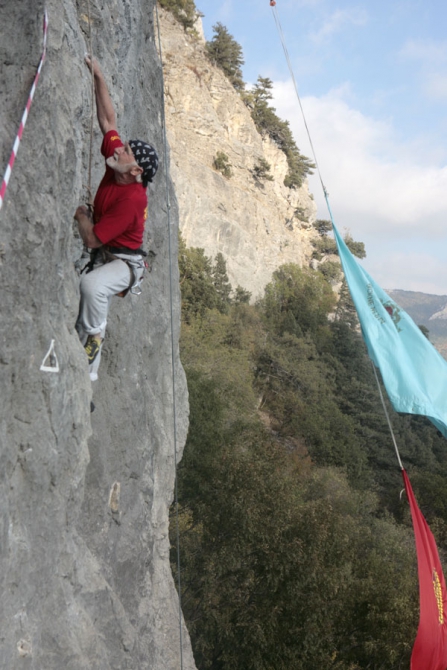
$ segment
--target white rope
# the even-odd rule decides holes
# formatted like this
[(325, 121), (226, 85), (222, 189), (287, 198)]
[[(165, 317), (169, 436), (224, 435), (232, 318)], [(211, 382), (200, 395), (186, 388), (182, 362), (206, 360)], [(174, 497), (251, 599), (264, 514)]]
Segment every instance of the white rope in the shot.
[(391, 422), (386, 406), (375, 366), (372, 360), (371, 361), (379, 393), (383, 408), (388, 424), (394, 446), (399, 465), (402, 471), (404, 468), (400, 456)]
[[(335, 225), (329, 201), (329, 195), (324, 185), (309, 129), (307, 123), (303, 108), (298, 91), (298, 89), (293, 71), (284, 36), (278, 14), (275, 4), (271, 4), (275, 21), (286, 59), (302, 115), (318, 175), (321, 184), (332, 224)], [(388, 424), (400, 468), (404, 470), (394, 434), (388, 412), (385, 403), (374, 363), (371, 361), (379, 392), (382, 404)]]
[(171, 341), (171, 359), (172, 379), (174, 447), (175, 471), (175, 486), (174, 501), (176, 513), (176, 539), (177, 561), (177, 570), (179, 621), (180, 669), (183, 670), (183, 640), (181, 586), (180, 536), (179, 523), (178, 482), (177, 469), (178, 465), (177, 438), (176, 382), (175, 367), (175, 348), (173, 324), (174, 322), (173, 299), (173, 287), (172, 244), (171, 239), (172, 229), (170, 213), (171, 208), (169, 190), (168, 156), (167, 147), (167, 138), (166, 119), (164, 99), (164, 83), (160, 25), (157, 2), (155, 2), (155, 7), (158, 36), (159, 55), (161, 66), (161, 79), (162, 83), (161, 100), (161, 107), (164, 149), (164, 169), (166, 189), (167, 222), (168, 228), (169, 279), (170, 299), (170, 319)]
[(88, 176), (87, 193), (88, 191), (88, 204), (93, 212), (92, 178), (92, 166), (93, 144), (94, 111), (95, 101), (95, 85), (94, 78), (93, 55), (93, 47), (92, 24), (90, 0), (88, 0), (88, 11), (89, 33), (89, 55), (91, 63), (91, 115), (90, 130), (89, 153)]

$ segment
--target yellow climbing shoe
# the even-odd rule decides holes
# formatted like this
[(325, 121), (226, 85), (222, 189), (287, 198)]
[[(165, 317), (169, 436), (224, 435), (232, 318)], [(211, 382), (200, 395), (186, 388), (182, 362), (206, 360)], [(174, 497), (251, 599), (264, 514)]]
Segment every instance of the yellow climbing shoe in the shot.
[(91, 335), (87, 337), (87, 341), (84, 348), (87, 354), (89, 364), (93, 363), (96, 357), (99, 352), (101, 345), (101, 340), (96, 338), (96, 337)]

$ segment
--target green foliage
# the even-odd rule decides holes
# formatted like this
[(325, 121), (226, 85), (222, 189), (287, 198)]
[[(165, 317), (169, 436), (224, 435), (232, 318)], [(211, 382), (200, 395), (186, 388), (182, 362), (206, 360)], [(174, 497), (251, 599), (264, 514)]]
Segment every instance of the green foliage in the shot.
[(273, 85), (270, 79), (259, 76), (257, 82), (252, 89), (243, 96), (245, 104), (249, 107), (254, 122), (261, 135), (268, 135), (286, 155), (289, 169), (288, 173), (283, 184), (290, 188), (299, 188), (308, 174), (312, 174), (312, 169), (316, 167), (311, 161), (300, 153), (290, 129), (289, 122), (281, 120), (276, 114), (275, 109), (268, 103), (272, 98), (271, 90)]
[[(322, 236), (311, 241), (314, 248), (313, 255), (312, 257), (320, 261), (323, 255), (338, 255), (338, 251), (335, 239), (327, 235), (331, 227), (330, 222), (322, 220), (316, 222), (315, 226)], [(347, 233), (344, 238), (345, 243), (353, 255), (361, 259), (366, 257), (366, 253), (364, 243), (355, 241), (349, 233)]]
[[(287, 264), (276, 272), (261, 301), (253, 307), (230, 293), (224, 258), (216, 255), (214, 263), (201, 251), (181, 248), (181, 274), (187, 305), (181, 340), (181, 354), (188, 381), (190, 404), (190, 427), (184, 455), (178, 471), (182, 568), (182, 602), (198, 668), (218, 670), (314, 670), (406, 669), (417, 628), (417, 578), (414, 547), (407, 502), (399, 498), (402, 482), (374, 378), (345, 283), (334, 315), (334, 297), (320, 269), (315, 272)], [(388, 405), (401, 455), (408, 467), (419, 502), (442, 548), (447, 548), (447, 452), (444, 440), (424, 417), (397, 416)]]
[(232, 291), (231, 285), (229, 282), (226, 267), (226, 263), (222, 254), (218, 253), (215, 258), (215, 263), (212, 272), (213, 285), (216, 293), (216, 307), (221, 312), (227, 312), (230, 302), (230, 295)]
[(239, 285), (235, 288), (233, 300), (234, 304), (238, 305), (243, 304), (248, 304), (250, 301), (251, 297), (251, 293)]
[(327, 327), (327, 316), (335, 306), (336, 298), (331, 288), (320, 273), (292, 264), (284, 265), (273, 273), (273, 281), (266, 286), (264, 299), (261, 304), (267, 320), (272, 330), (281, 335), (286, 332), (299, 336), (310, 331), (316, 335)]
[(253, 168), (253, 174), (256, 179), (260, 181), (273, 181), (274, 177), (270, 174), (271, 166), (264, 158), (260, 158)]
[(366, 252), (365, 248), (364, 243), (353, 240), (352, 236), (348, 233), (344, 236), (344, 240), (347, 246), (353, 255), (361, 259), (366, 257)]
[(341, 266), (339, 262), (329, 261), (326, 260), (319, 265), (318, 270), (331, 285), (339, 282), (341, 278), (342, 274)]
[(198, 667), (239, 670), (266, 668), (303, 669), (381, 667), (388, 669), (407, 665), (412, 641), (415, 634), (417, 613), (414, 556), (411, 537), (390, 520), (376, 520), (376, 499), (370, 494), (352, 492), (344, 476), (335, 470), (310, 470), (305, 460), (292, 459), (255, 424), (243, 422), (226, 428), (223, 405), (218, 385), (195, 372), (188, 377), (192, 418), (185, 455), (179, 470), (180, 521), (182, 556), (183, 607)]
[(323, 220), (319, 219), (321, 220), (316, 220), (315, 224), (314, 222), (314, 227), (318, 232), (321, 236), (326, 236), (328, 232), (332, 231), (332, 224), (330, 220)]
[(219, 151), (216, 155), (213, 162), (213, 166), (216, 170), (220, 172), (227, 178), (231, 178), (232, 174), (231, 165), (228, 155), (223, 152)]
[(215, 307), (216, 299), (212, 278), (212, 266), (210, 260), (206, 257), (203, 249), (195, 248), (187, 249), (183, 240), (180, 236), (179, 243), (179, 261), (180, 283), (182, 294), (182, 318), (188, 323), (194, 316), (203, 315), (207, 309), (211, 309)]
[(189, 324), (194, 317), (203, 316), (207, 310), (216, 309), (222, 312), (226, 312), (231, 301), (230, 296), (232, 289), (226, 273), (226, 263), (221, 253), (217, 254), (214, 266), (211, 259), (205, 256), (204, 250), (199, 248), (187, 248), (181, 236), (179, 236), (179, 261), (180, 283), (182, 294), (182, 319)]
[(161, 7), (171, 12), (178, 22), (182, 24), (185, 29), (192, 29), (197, 18), (197, 11), (194, 0), (159, 0)]
[(206, 43), (206, 49), (209, 59), (222, 70), (228, 78), (236, 90), (241, 91), (244, 89), (245, 85), (243, 81), (241, 68), (244, 63), (242, 48), (234, 39), (225, 26), (219, 22), (213, 26), (214, 35), (212, 40)]
[(323, 255), (338, 255), (338, 252), (336, 242), (334, 238), (325, 235), (312, 241), (314, 249), (312, 257), (320, 261)]

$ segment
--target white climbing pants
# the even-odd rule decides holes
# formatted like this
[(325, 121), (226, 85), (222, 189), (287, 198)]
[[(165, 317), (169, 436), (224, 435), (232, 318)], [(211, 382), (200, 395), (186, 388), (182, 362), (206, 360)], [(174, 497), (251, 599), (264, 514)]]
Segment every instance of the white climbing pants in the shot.
[[(124, 260), (116, 260), (105, 264), (99, 253), (92, 270), (88, 273), (82, 273), (80, 283), (80, 305), (78, 318), (76, 324), (76, 329), (82, 344), (85, 345), (89, 335), (98, 335), (104, 339), (107, 322), (107, 318), (111, 300), (113, 296), (128, 289), (132, 278), (130, 268)], [(132, 265), (135, 277), (134, 286), (140, 283), (143, 277), (145, 266), (143, 257), (139, 255), (129, 255), (119, 254), (119, 258), (128, 260)], [(101, 349), (93, 362), (89, 367), (90, 378), (94, 382), (98, 377), (98, 371), (101, 354)]]

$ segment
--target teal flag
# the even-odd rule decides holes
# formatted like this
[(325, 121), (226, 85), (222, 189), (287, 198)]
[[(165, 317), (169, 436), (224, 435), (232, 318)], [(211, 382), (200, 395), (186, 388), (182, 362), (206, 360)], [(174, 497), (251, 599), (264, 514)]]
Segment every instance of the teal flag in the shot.
[(369, 354), (374, 363), (380, 370), (387, 393), (395, 410), (400, 412), (427, 416), (442, 434), (447, 438), (447, 362), (437, 351), (409, 316), (383, 291), (357, 262), (351, 253), (334, 225), (334, 234), (347, 283), (356, 308)]

